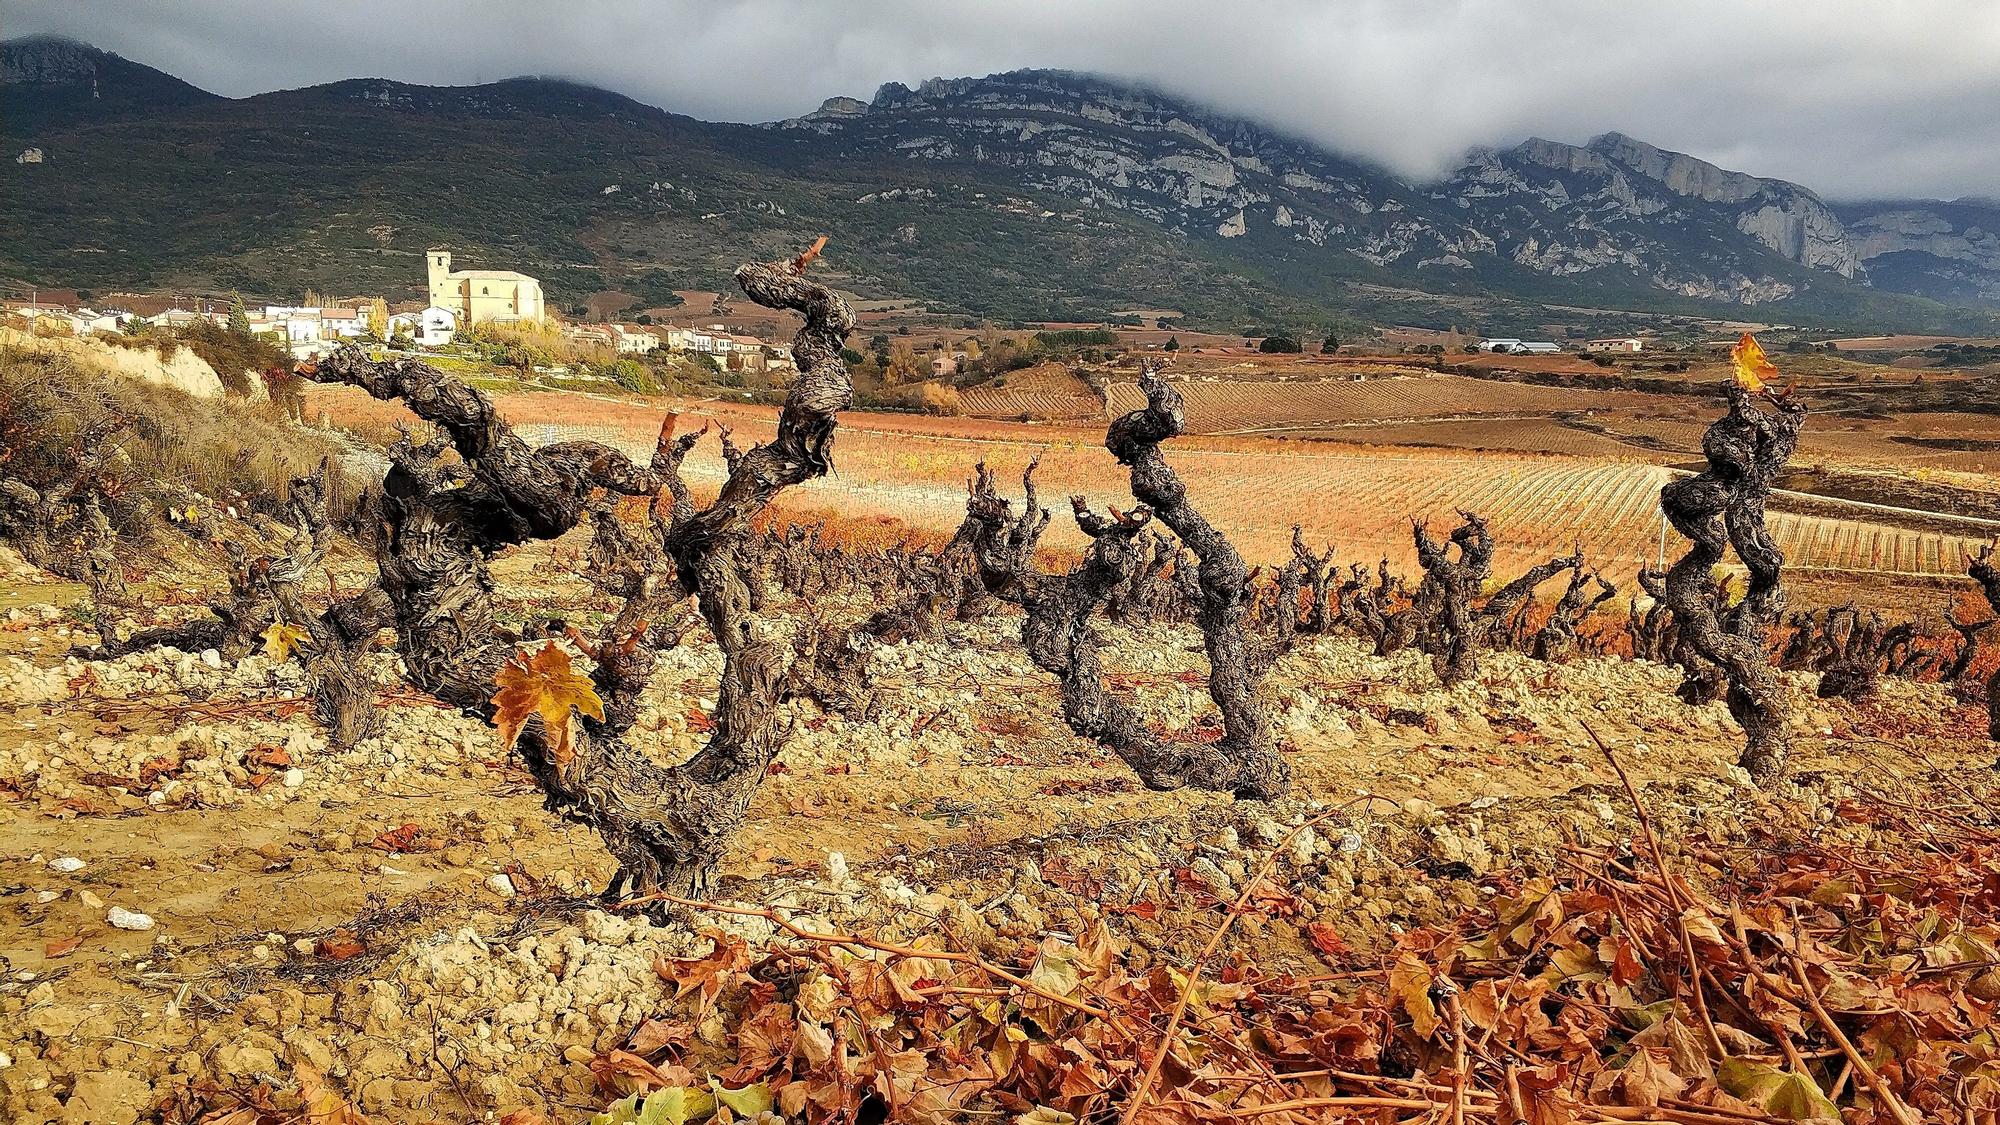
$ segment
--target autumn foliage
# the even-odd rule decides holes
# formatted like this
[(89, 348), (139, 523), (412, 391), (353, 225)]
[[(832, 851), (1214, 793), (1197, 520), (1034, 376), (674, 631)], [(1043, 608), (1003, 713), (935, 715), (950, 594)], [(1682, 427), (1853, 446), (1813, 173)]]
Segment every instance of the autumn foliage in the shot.
[(494, 679), (499, 689), (491, 700), (496, 709), (493, 721), (499, 732), (503, 746), (512, 748), (529, 718), (539, 716), (548, 735), (551, 752), (558, 765), (566, 764), (573, 755), (572, 716), (576, 711), (602, 722), (605, 718), (604, 707), (589, 678), (575, 671), (568, 655), (559, 644), (550, 641), (531, 654), (521, 652), (502, 666)]
[[(792, 938), (758, 960), (740, 939), (717, 931), (708, 957), (656, 964), (682, 1000), (679, 1018), (648, 1020), (594, 1068), (609, 1094), (635, 1097), (663, 1088), (753, 1090), (789, 1120), (955, 1121), (975, 1112), (1030, 1125), (1101, 1122), (1654, 1122), (1696, 1125), (1819, 1119), (1880, 1123), (1989, 1119), (2000, 1106), (2000, 1062), (1992, 1058), (1991, 1002), (2000, 992), (2000, 894), (1989, 874), (2000, 861), (2000, 836), (1977, 808), (1920, 811), (1888, 799), (1856, 797), (1833, 809), (1838, 830), (1818, 839), (1761, 827), (1730, 856), (1699, 835), (1670, 855), (1645, 826), (1628, 849), (1577, 848), (1564, 878), (1488, 875), (1489, 903), (1363, 956), (1322, 925), (1308, 931), (1329, 971), (1307, 977), (1269, 972), (1251, 941), (1224, 963), (1128, 968), (1126, 945), (1102, 919), (1073, 942), (1051, 937), (999, 962), (956, 949), (943, 933), (904, 944), (814, 931), (767, 909), (717, 908), (767, 918)], [(1300, 912), (1268, 864), (1231, 903), (1211, 899), (1217, 930), (1243, 919), (1265, 926)], [(727, 1011), (727, 1050), (695, 1028)]]

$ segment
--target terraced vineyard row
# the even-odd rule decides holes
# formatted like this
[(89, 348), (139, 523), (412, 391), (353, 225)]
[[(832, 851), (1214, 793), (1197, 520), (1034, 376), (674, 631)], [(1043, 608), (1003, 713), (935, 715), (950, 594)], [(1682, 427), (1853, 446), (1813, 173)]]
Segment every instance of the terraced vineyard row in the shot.
[(1463, 419), (1459, 420), (1406, 422), (1377, 425), (1345, 425), (1287, 431), (1286, 435), (1368, 445), (1433, 447), (1464, 450), (1489, 450), (1599, 457), (1609, 459), (1651, 459), (1651, 451), (1616, 438), (1545, 419)]
[(1051, 363), (1011, 373), (997, 380), (960, 392), (963, 411), (974, 417), (1031, 420), (1065, 420), (1092, 419), (1101, 415), (1102, 404), (1090, 386), (1060, 365)]
[[(1332, 542), (1342, 559), (1370, 561), (1386, 556), (1401, 570), (1414, 567), (1408, 523), (1413, 516), (1444, 526), (1461, 507), (1486, 516), (1499, 540), (1500, 569), (1516, 569), (1580, 543), (1594, 562), (1622, 580), (1659, 556), (1662, 525), (1656, 499), (1671, 470), (1643, 463), (1463, 454), (1398, 454), (1322, 449), (1240, 452), (1184, 448), (1173, 453), (1174, 465), (1198, 497), (1212, 498), (1207, 511), (1253, 562), (1272, 564), (1287, 558), (1291, 526), (1298, 523), (1314, 544)], [(1016, 480), (1030, 458), (1040, 456), (1045, 500), (1079, 493), (1095, 504), (1130, 505), (1125, 474), (1094, 442), (956, 438), (884, 428), (846, 427), (838, 440), (835, 475), (801, 486), (787, 500), (793, 513), (896, 520), (936, 535), (948, 535), (963, 517), (963, 481), (982, 459), (1006, 480)], [(1961, 553), (1977, 545), (1975, 538), (1891, 527), (1869, 520), (1773, 513), (1769, 523), (1793, 568), (1912, 575), (1962, 574)], [(650, 450), (656, 423), (636, 414), (631, 425), (529, 426), (522, 431), (536, 442), (593, 437), (641, 454)], [(1064, 515), (1054, 522), (1045, 543), (1056, 550), (1079, 550), (1085, 540)], [(721, 480), (715, 458), (696, 456), (688, 466), (697, 489)], [(768, 437), (768, 423), (739, 424), (739, 441)], [(1667, 532), (1666, 552), (1670, 558), (1683, 550), (1676, 534)]]
[[(1190, 432), (1219, 434), (1269, 432), (1351, 423), (1369, 424), (1435, 418), (1658, 408), (1659, 397), (1633, 392), (1546, 387), (1442, 374), (1412, 374), (1374, 378), (1303, 383), (1268, 382), (1188, 381), (1177, 384), (1185, 400)], [(1143, 397), (1133, 382), (1107, 386), (1107, 413), (1112, 417), (1145, 405)]]

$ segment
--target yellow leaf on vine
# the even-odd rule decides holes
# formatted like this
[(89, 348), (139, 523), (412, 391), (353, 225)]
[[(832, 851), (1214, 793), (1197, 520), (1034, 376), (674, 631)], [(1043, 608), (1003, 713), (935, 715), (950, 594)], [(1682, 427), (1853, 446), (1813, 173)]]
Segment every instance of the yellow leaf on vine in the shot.
[(292, 652), (310, 644), (310, 635), (304, 627), (287, 624), (282, 621), (274, 621), (261, 635), (264, 643), (263, 650), (265, 655), (274, 661), (283, 662), (289, 659)]
[(1768, 380), (1775, 379), (1779, 373), (1751, 334), (1745, 332), (1731, 351), (1735, 381), (1744, 389), (1753, 392), (1761, 391)]
[(542, 718), (552, 757), (558, 766), (567, 765), (574, 753), (571, 719), (573, 709), (599, 721), (605, 720), (605, 709), (590, 680), (574, 670), (569, 655), (553, 640), (532, 654), (518, 653), (504, 664), (494, 678), (499, 691), (490, 699), (497, 709), (493, 720), (506, 748), (512, 748), (528, 718), (538, 714)]

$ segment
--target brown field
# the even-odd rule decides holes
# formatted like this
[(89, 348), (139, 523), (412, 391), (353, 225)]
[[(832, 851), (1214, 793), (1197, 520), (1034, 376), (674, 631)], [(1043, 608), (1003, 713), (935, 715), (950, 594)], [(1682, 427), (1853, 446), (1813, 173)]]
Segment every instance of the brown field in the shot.
[[(1315, 543), (1333, 543), (1346, 561), (1387, 558), (1400, 570), (1414, 567), (1408, 522), (1413, 518), (1443, 525), (1462, 507), (1488, 518), (1500, 543), (1500, 569), (1519, 568), (1580, 544), (1608, 574), (1621, 579), (1662, 556), (1657, 493), (1673, 472), (1634, 446), (1630, 456), (1606, 456), (1590, 446), (1595, 436), (1543, 421), (1462, 423), (1500, 435), (1517, 426), (1536, 438), (1553, 429), (1575, 443), (1576, 455), (1512, 451), (1501, 445), (1483, 452), (1195, 435), (1170, 446), (1172, 462), (1196, 496), (1213, 498), (1209, 513), (1254, 564), (1283, 562), (1294, 523)], [(947, 536), (963, 516), (964, 482), (982, 460), (1011, 482), (1038, 456), (1043, 496), (1057, 503), (1073, 492), (1098, 505), (1130, 505), (1126, 472), (1102, 449), (1102, 423), (1073, 426), (854, 412), (843, 415), (833, 475), (789, 491), (781, 506), (798, 518), (876, 521), (885, 540), (909, 531), (928, 537)], [(1977, 546), (1977, 536), (1894, 527), (1857, 505), (1852, 519), (1774, 511), (1769, 522), (1792, 567), (1801, 572), (1931, 581), (1963, 574), (1962, 552)], [(773, 409), (713, 401), (635, 402), (563, 393), (501, 395), (500, 409), (533, 442), (592, 438), (644, 454), (669, 406), (680, 412), (683, 425), (709, 419), (728, 422), (743, 443), (772, 434)], [(395, 410), (342, 391), (314, 390), (314, 411), (324, 405), (336, 421), (385, 421)], [(1423, 392), (1449, 402), (1466, 390), (1563, 394), (1561, 390), (1433, 375), (1391, 390), (1407, 397), (1414, 382), (1439, 383)], [(716, 487), (722, 475), (719, 459), (696, 452), (687, 471), (697, 489)], [(1045, 542), (1054, 552), (1075, 552), (1085, 540), (1061, 512)], [(1389, 429), (1392, 440), (1447, 422), (1404, 428), (1354, 426), (1357, 435)], [(1309, 391), (1333, 385), (1266, 384), (1265, 392)], [(1682, 549), (1670, 530), (1664, 546), (1669, 559)]]
[(1650, 456), (1650, 451), (1613, 437), (1542, 418), (1498, 419), (1428, 420), (1380, 424), (1350, 424), (1321, 428), (1304, 428), (1288, 432), (1298, 437), (1365, 445), (1531, 453), (1547, 453), (1615, 459), (1643, 459)]
[[(1199, 433), (1248, 434), (1437, 418), (1534, 415), (1601, 410), (1637, 411), (1664, 406), (1660, 397), (1631, 392), (1586, 390), (1494, 381), (1401, 368), (1389, 375), (1304, 383), (1254, 383), (1235, 381), (1183, 381), (1178, 385), (1186, 401), (1189, 429)], [(1114, 416), (1144, 405), (1136, 383), (1114, 383), (1107, 387), (1107, 408)]]
[(1102, 402), (1087, 384), (1059, 363), (1045, 363), (1008, 374), (995, 381), (968, 389), (960, 394), (964, 412), (971, 417), (1034, 420), (1081, 420), (1099, 418), (1103, 412)]
[(2000, 343), (2000, 339), (1928, 335), (1906, 335), (1897, 335), (1850, 338), (1832, 341), (1834, 348), (1844, 351), (1882, 351), (1920, 349), (1943, 343), (1954, 343), (1979, 346), (1993, 346)]

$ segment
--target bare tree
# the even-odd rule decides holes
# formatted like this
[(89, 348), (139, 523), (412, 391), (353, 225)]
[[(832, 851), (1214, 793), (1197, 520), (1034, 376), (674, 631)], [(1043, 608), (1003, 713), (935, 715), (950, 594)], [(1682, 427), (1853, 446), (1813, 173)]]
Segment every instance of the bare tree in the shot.
[[(472, 712), (491, 716), (495, 675), (516, 653), (519, 640), (498, 628), (488, 559), (498, 551), (530, 541), (556, 538), (574, 528), (604, 493), (653, 497), (649, 520), (621, 550), (633, 550), (624, 608), (588, 649), (605, 720), (583, 719), (567, 753), (532, 719), (517, 744), (555, 812), (595, 828), (621, 866), (609, 890), (701, 892), (711, 884), (716, 863), (778, 747), (774, 711), (803, 653), (773, 635), (755, 615), (741, 551), (754, 519), (782, 489), (827, 473), (837, 413), (851, 403), (852, 387), (839, 354), (855, 320), (847, 304), (830, 289), (802, 276), (820, 243), (793, 261), (742, 266), (735, 279), (752, 301), (803, 315), (793, 349), (801, 371), (781, 410), (774, 439), (737, 455), (716, 501), (698, 510), (679, 471), (692, 442), (674, 436), (669, 417), (648, 465), (592, 441), (532, 448), (509, 428), (486, 395), (418, 361), (375, 361), (350, 347), (303, 373), (319, 381), (355, 385), (381, 400), (398, 400), (441, 431), (462, 463), (446, 469), (409, 455), (391, 464), (379, 506), (381, 584), (394, 609), (400, 652), (417, 686)], [(662, 766), (626, 740), (661, 649), (679, 639), (671, 609), (690, 595), (724, 656), (714, 727), (706, 744), (685, 762)]]
[[(1764, 523), (1765, 505), (1771, 486), (1795, 447), (1807, 409), (1791, 395), (1764, 392), (1772, 411), (1759, 410), (1750, 391), (1735, 381), (1728, 386), (1729, 413), (1708, 427), (1702, 445), (1710, 466), (1701, 474), (1663, 486), (1661, 506), (1671, 524), (1692, 542), (1690, 550), (1667, 571), (1662, 588), (1663, 600), (1671, 607), (1682, 644), (1719, 669), (1727, 683), (1726, 702), (1747, 736), (1741, 764), (1759, 784), (1775, 781), (1785, 772), (1789, 740), (1787, 690), (1767, 651), (1767, 631), (1783, 612), (1782, 556)], [(1719, 614), (1713, 572), (1731, 546), (1750, 572), (1744, 599)]]

